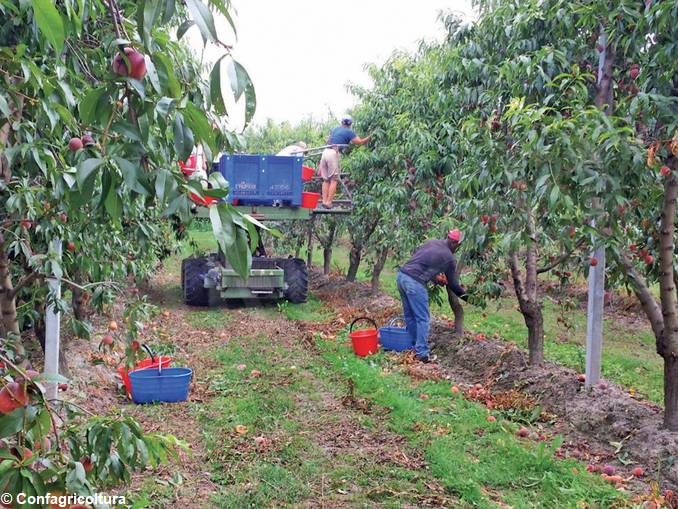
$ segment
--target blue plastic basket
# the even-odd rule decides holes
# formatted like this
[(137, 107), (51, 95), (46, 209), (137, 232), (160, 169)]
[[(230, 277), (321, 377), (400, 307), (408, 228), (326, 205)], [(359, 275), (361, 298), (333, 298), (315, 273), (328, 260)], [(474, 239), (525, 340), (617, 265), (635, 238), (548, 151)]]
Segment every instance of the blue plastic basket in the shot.
[(156, 402), (165, 402), (169, 403), (183, 401), (187, 399), (189, 391), (189, 387), (192, 377), (192, 369), (181, 367), (170, 367), (172, 368), (156, 369), (158, 368), (137, 370), (129, 372), (132, 399), (135, 403), (140, 404)]
[(233, 155), (225, 154), (219, 160), (219, 171), (229, 184), (229, 194), (227, 199), (230, 204), (236, 199), (240, 205), (271, 205), (300, 207), (302, 199), (302, 166), (303, 158), (299, 157), (264, 155)]
[(403, 321), (402, 317), (396, 317), (390, 321), (387, 325), (379, 329), (379, 338), (381, 345), (384, 350), (397, 351), (401, 351), (410, 350), (414, 348), (415, 341), (406, 328), (395, 326), (398, 321)]

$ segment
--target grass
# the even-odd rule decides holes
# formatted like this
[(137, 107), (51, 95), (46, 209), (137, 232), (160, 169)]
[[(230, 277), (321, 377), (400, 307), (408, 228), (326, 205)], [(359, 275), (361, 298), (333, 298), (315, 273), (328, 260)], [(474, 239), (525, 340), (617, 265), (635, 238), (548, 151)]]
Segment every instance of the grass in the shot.
[(560, 443), (524, 443), (515, 437), (515, 424), (505, 421), (487, 422), (488, 410), (457, 395), (451, 395), (449, 382), (427, 382), (415, 387), (408, 378), (393, 371), (388, 357), (382, 353), (367, 361), (357, 358), (344, 346), (335, 342), (322, 342), (321, 347), (324, 357), (334, 369), (353, 379), (360, 394), (389, 409), (388, 427), (403, 434), (414, 445), (424, 449), (431, 471), (449, 491), (476, 507), (493, 507), (498, 500), (515, 507), (584, 507), (584, 502), (595, 503), (599, 507), (607, 507), (620, 497), (619, 493), (587, 473), (583, 464), (573, 461), (554, 460), (553, 453)]
[(230, 321), (232, 317), (226, 310), (219, 308), (215, 308), (207, 310), (193, 311), (186, 316), (186, 320), (192, 327), (210, 330), (221, 330)]
[[(210, 507), (266, 507), (291, 505), (365, 507), (377, 505), (384, 507), (417, 506), (430, 495), (431, 482), (443, 486), (450, 506), (490, 508), (504, 503), (514, 507), (584, 507), (609, 507), (623, 498), (616, 490), (585, 471), (583, 463), (553, 459), (553, 451), (560, 445), (522, 441), (515, 437), (516, 424), (507, 421), (487, 422), (488, 409), (449, 392), (450, 382), (428, 382), (416, 385), (407, 376), (400, 374), (391, 357), (381, 354), (365, 359), (356, 358), (343, 341), (319, 342), (320, 356), (296, 342), (285, 343), (254, 333), (245, 337), (232, 339), (214, 353), (219, 365), (210, 376), (210, 389), (218, 395), (206, 404), (191, 406), (202, 430), (206, 450), (211, 451), (208, 467), (218, 488)], [(405, 437), (409, 448), (423, 452), (428, 469), (406, 468), (383, 461), (351, 443), (332, 452), (327, 442), (337, 445), (351, 438), (344, 433), (353, 425), (358, 433), (388, 432)], [(355, 382), (356, 396), (370, 400), (378, 410), (371, 416), (339, 407), (327, 410), (326, 400), (342, 398), (348, 377)], [(270, 310), (249, 309), (252, 327), (270, 318)], [(258, 450), (254, 437), (263, 437), (268, 446)], [(252, 376), (252, 370), (258, 370), (262, 376)]]
[(288, 320), (298, 321), (323, 322), (329, 320), (332, 316), (332, 312), (328, 310), (318, 298), (310, 293), (306, 303), (296, 304), (286, 301), (278, 303), (278, 309)]
[[(654, 337), (649, 324), (630, 326), (609, 315), (604, 320), (604, 338), (602, 362), (602, 375), (606, 378), (633, 390), (638, 394), (658, 404), (663, 404), (663, 366), (661, 358), (656, 354)], [(585, 364), (586, 309), (577, 309), (567, 312), (567, 317), (573, 329), (568, 333), (557, 321), (560, 311), (557, 305), (546, 298), (544, 308), (545, 332), (545, 357), (549, 360), (583, 372)], [(515, 299), (512, 295), (490, 303), (486, 311), (469, 305), (465, 306), (465, 326), (476, 332), (481, 332), (492, 338), (496, 333), (500, 339), (514, 342), (522, 348), (527, 348), (527, 330)], [(382, 290), (395, 298), (399, 298), (395, 282), (394, 261), (389, 261), (381, 275)], [(332, 267), (344, 273), (348, 266), (348, 249), (338, 244), (333, 250)], [(454, 318), (447, 304), (442, 306), (432, 303), (431, 310), (436, 317)], [(316, 249), (312, 260), (317, 266), (322, 266), (322, 251)], [(369, 281), (370, 273), (362, 268), (358, 274), (358, 280)]]
[[(218, 394), (208, 405), (196, 405), (192, 408), (203, 430), (206, 450), (212, 451), (209, 466), (212, 472), (212, 480), (219, 485), (219, 491), (213, 497), (211, 507), (266, 507), (300, 504), (307, 501), (310, 507), (330, 502), (330, 506), (366, 507), (376, 503), (386, 507), (398, 507), (403, 503), (414, 504), (429, 492), (424, 483), (427, 473), (367, 460), (361, 450), (350, 447), (332, 453), (321, 438), (327, 428), (340, 429), (345, 412), (326, 412), (324, 402), (336, 387), (319, 357), (308, 353), (301, 346), (294, 348), (257, 336), (231, 340), (228, 347), (219, 349), (215, 355), (220, 367), (212, 376), (211, 388)], [(258, 449), (254, 437), (263, 437), (267, 446)], [(258, 379), (251, 376), (252, 368), (263, 373)], [(243, 433), (235, 432), (236, 426), (246, 426)], [(256, 320), (267, 319), (266, 314), (261, 314)]]

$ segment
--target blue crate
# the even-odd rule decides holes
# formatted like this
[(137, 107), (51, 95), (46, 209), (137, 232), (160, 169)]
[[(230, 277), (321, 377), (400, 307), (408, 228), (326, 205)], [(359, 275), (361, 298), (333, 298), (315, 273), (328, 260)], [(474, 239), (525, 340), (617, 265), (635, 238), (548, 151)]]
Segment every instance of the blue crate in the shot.
[(264, 155), (235, 155), (225, 154), (219, 160), (219, 171), (228, 182), (230, 191), (227, 199), (230, 204), (236, 199), (241, 205), (274, 205), (300, 207), (302, 197), (302, 164), (303, 158), (299, 157)]

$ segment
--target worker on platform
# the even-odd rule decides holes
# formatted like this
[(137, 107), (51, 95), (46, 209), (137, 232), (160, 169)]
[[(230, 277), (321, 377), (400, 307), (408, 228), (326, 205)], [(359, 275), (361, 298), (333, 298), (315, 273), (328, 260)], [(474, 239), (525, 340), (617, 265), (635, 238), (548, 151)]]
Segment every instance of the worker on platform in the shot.
[(435, 360), (435, 356), (431, 356), (428, 341), (430, 325), (429, 300), (427, 286), (428, 282), (435, 282), (441, 273), (446, 277), (447, 287), (465, 302), (468, 296), (458, 280), (456, 270), (456, 261), (454, 255), (462, 240), (462, 232), (458, 229), (453, 229), (448, 232), (446, 239), (428, 241), (418, 248), (410, 259), (399, 270), (396, 280), (402, 303), (404, 317), (408, 331), (415, 340), (415, 352), (417, 359), (425, 363)]
[(367, 143), (371, 140), (371, 135), (364, 138), (358, 137), (351, 127), (353, 122), (352, 117), (346, 116), (342, 118), (340, 126), (332, 129), (327, 140), (327, 145), (332, 145), (323, 151), (318, 169), (323, 181), (322, 184), (322, 206), (327, 209), (331, 209), (340, 173), (340, 153), (343, 153), (350, 144), (359, 145), (363, 145)]
[(307, 150), (307, 145), (304, 141), (299, 141), (295, 143), (287, 146), (280, 150), (276, 155), (281, 156), (293, 156), (302, 157)]

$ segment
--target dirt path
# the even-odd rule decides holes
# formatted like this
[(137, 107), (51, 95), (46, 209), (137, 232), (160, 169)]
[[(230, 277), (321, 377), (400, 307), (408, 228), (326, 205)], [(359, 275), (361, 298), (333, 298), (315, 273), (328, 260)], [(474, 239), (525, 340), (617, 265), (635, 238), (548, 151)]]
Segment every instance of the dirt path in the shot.
[[(141, 507), (177, 507), (196, 508), (286, 506), (317, 508), (376, 506), (423, 507), (459, 507), (429, 471), (420, 451), (412, 448), (403, 437), (386, 429), (381, 412), (365, 400), (352, 395), (347, 380), (329, 371), (307, 340), (314, 325), (293, 322), (272, 306), (199, 310), (182, 305), (177, 287), (178, 275), (167, 269), (158, 273), (146, 291), (161, 311), (148, 326), (142, 340), (159, 348), (170, 347), (176, 365), (189, 365), (195, 372), (188, 403), (139, 406), (130, 404), (114, 389), (118, 382), (109, 366), (91, 366), (92, 355), (82, 356), (82, 344), (71, 345), (70, 357), (74, 378), (91, 381), (71, 392), (84, 407), (97, 414), (103, 406), (135, 417), (146, 431), (172, 434), (187, 444), (177, 457), (159, 468), (136, 474), (124, 493)], [(322, 326), (333, 330), (343, 325), (329, 321)]]
[[(164, 466), (135, 475), (124, 493), (140, 507), (218, 508), (223, 507), (467, 507), (460, 497), (480, 507), (519, 507), (550, 496), (553, 504), (562, 504), (562, 493), (576, 493), (580, 500), (614, 500), (615, 495), (589, 479), (582, 484), (576, 467), (558, 466), (527, 442), (501, 451), (516, 439), (511, 423), (489, 423), (488, 411), (461, 397), (450, 399), (449, 380), (471, 384), (489, 379), (480, 368), (483, 353), (471, 342), (453, 343), (440, 329), (435, 333), (447, 349), (466, 346), (480, 357), (465, 371), (453, 363), (422, 367), (401, 356), (386, 356), (375, 362), (343, 357), (343, 344), (334, 340), (352, 317), (367, 313), (381, 323), (398, 312), (398, 303), (384, 294), (373, 296), (363, 284), (347, 283), (314, 274), (311, 283), (314, 292), (334, 314), (312, 309), (313, 303), (305, 307), (268, 306), (198, 310), (181, 304), (176, 270), (171, 267), (159, 272), (151, 284), (150, 300), (162, 311), (146, 328), (144, 340), (174, 357), (176, 365), (187, 365), (195, 369), (189, 402), (179, 404), (140, 406), (131, 405), (115, 392), (116, 381), (108, 366), (92, 366), (90, 358), (82, 355), (82, 344), (70, 346), (79, 351), (71, 364), (76, 377), (90, 382), (74, 390), (76, 399), (96, 413), (103, 407), (134, 416), (146, 430), (172, 434), (186, 442), (186, 449)], [(567, 429), (541, 423), (533, 425), (537, 443)], [(609, 445), (594, 441), (584, 449), (599, 461), (610, 460)], [(555, 455), (573, 457), (583, 449), (565, 444)], [(639, 493), (648, 487), (644, 483), (623, 486)], [(316, 345), (316, 340), (331, 344), (329, 353)], [(447, 358), (462, 357), (458, 350), (449, 350)], [(522, 471), (516, 469), (515, 461), (528, 461)], [(549, 475), (560, 479), (561, 485), (551, 483)], [(515, 413), (495, 414), (516, 419)]]

